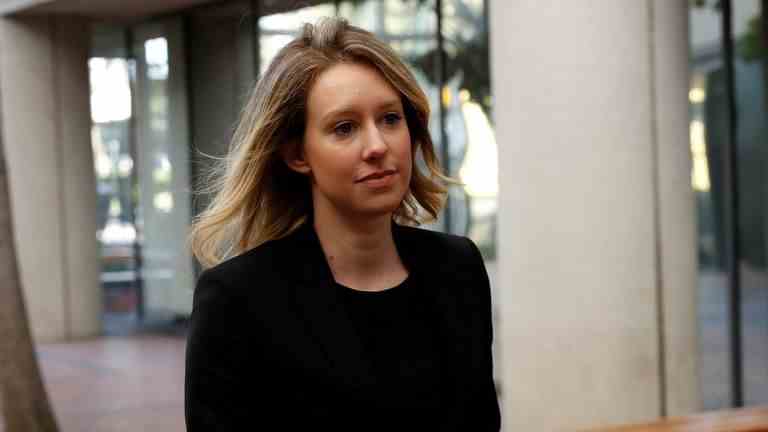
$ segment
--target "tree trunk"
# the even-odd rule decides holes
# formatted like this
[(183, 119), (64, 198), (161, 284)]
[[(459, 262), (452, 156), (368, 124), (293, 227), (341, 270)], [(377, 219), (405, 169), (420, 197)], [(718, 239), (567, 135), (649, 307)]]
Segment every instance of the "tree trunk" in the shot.
[(28, 322), (16, 258), (14, 243), (10, 195), (2, 138), (0, 136), (0, 376), (1, 410), (6, 432), (54, 432), (58, 429), (41, 376)]

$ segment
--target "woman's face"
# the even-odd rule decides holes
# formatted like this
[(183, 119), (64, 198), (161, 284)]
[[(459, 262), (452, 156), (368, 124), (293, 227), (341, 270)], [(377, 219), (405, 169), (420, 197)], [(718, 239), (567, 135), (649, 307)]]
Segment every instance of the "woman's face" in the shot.
[(367, 65), (354, 63), (340, 63), (331, 67), (318, 76), (308, 95), (306, 125), (301, 156), (289, 164), (293, 169), (311, 175), (313, 203), (316, 212), (328, 212), (348, 218), (362, 218), (390, 214), (397, 209), (408, 190), (412, 169), (411, 140), (399, 92), (388, 83), (376, 68)]

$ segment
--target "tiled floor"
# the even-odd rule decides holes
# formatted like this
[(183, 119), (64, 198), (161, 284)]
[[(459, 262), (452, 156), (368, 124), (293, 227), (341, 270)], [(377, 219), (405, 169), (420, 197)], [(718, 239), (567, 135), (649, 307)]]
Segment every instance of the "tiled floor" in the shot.
[(38, 347), (39, 358), (47, 388), (62, 432), (160, 432), (184, 431), (183, 397), (184, 355), (185, 340), (183, 336), (165, 336), (143, 335), (142, 336), (101, 338), (65, 344), (45, 344)]

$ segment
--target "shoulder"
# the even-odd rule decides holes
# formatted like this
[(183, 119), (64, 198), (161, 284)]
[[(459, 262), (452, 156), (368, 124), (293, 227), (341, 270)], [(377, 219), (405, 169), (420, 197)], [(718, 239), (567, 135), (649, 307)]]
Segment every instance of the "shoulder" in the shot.
[[(445, 287), (442, 291), (451, 292), (461, 297), (475, 295), (476, 290), (482, 291), (489, 284), (489, 280), (484, 261), (475, 243), (467, 237), (439, 232), (416, 227), (404, 226), (399, 226), (396, 232), (396, 241), (400, 254), (407, 266), (424, 274), (437, 285)], [(453, 288), (462, 286), (468, 289)]]
[(227, 279), (240, 276), (245, 276), (261, 270), (269, 268), (274, 258), (275, 251), (279, 240), (273, 240), (264, 243), (240, 254), (229, 258), (207, 269), (201, 273), (201, 279), (203, 276), (213, 279)]
[(481, 317), (488, 316), (491, 312), (491, 290), (489, 277), (481, 253), (475, 243), (467, 237), (412, 227), (402, 227), (400, 234), (404, 240), (402, 245), (407, 245), (403, 251), (406, 258), (429, 283), (429, 289), (437, 293), (441, 304), (452, 304), (458, 310)]
[(435, 231), (419, 227), (401, 225), (399, 228), (401, 234), (412, 247), (417, 250), (423, 250), (433, 256), (440, 259), (453, 258), (457, 259), (480, 258), (482, 261), (479, 250), (472, 240), (464, 236)]
[(275, 252), (278, 241), (269, 241), (240, 254), (225, 260), (216, 265), (203, 270), (198, 277), (195, 289), (195, 298), (207, 298), (215, 296), (220, 299), (226, 298), (232, 300), (241, 299), (253, 290), (249, 289), (255, 284), (273, 278), (274, 270)]

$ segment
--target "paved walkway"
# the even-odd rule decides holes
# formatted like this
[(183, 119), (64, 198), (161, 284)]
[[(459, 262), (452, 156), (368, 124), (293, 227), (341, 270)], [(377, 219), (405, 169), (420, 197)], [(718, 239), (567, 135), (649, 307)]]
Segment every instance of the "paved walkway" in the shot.
[(71, 343), (45, 344), (38, 347), (39, 358), (47, 388), (62, 432), (166, 432), (184, 431), (183, 399), (184, 357), (185, 340), (183, 336), (143, 336), (101, 338)]

